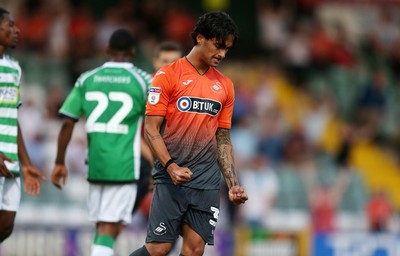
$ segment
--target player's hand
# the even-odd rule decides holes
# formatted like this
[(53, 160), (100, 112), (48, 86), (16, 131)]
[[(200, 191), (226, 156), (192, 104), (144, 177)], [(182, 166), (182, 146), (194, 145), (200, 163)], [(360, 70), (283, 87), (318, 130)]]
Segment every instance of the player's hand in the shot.
[(24, 192), (30, 195), (35, 196), (39, 194), (40, 192), (40, 184), (41, 180), (46, 180), (45, 176), (42, 175), (41, 171), (40, 171), (36, 168), (32, 166), (22, 166), (22, 173), (24, 181)]
[(179, 167), (177, 164), (173, 163), (168, 168), (168, 170), (167, 170), (172, 180), (175, 185), (179, 185), (183, 184), (187, 182), (191, 179), (192, 175), (192, 174), (191, 170), (185, 167)]
[(14, 177), (13, 173), (9, 171), (5, 163), (5, 161), (12, 162), (10, 163), (14, 162), (6, 156), (1, 154), (0, 155), (0, 177), (5, 177), (9, 178)]
[(68, 174), (67, 170), (65, 166), (65, 165), (60, 164), (56, 164), (56, 165), (52, 172), (51, 177), (52, 182), (57, 188), (62, 189), (62, 187), (66, 185)]
[(246, 193), (243, 188), (244, 187), (238, 186), (234, 186), (229, 189), (229, 197), (230, 201), (236, 204), (241, 204), (246, 203), (244, 202), (248, 200), (248, 197)]

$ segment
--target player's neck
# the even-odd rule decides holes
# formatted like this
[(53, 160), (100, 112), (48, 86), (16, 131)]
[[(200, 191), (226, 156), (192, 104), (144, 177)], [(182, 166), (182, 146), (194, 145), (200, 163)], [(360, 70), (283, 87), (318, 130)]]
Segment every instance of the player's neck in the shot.
[(203, 64), (199, 58), (196, 58), (196, 55), (191, 52), (186, 56), (185, 55), (186, 60), (195, 68), (200, 75), (204, 75), (208, 70), (209, 69), (209, 65), (205, 65), (204, 62)]
[(0, 59), (4, 59), (3, 58), (5, 54), (6, 48), (4, 46), (0, 45)]

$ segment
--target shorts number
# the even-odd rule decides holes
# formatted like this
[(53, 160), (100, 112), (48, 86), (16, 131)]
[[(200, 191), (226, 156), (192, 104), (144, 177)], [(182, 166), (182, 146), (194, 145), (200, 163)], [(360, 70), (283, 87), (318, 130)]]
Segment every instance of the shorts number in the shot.
[(218, 208), (211, 206), (210, 208), (213, 213), (213, 216), (217, 221), (219, 216), (219, 212), (220, 212)]
[[(133, 107), (133, 101), (129, 94), (122, 92), (110, 92), (108, 95), (102, 92), (87, 92), (85, 95), (85, 99), (88, 101), (95, 101), (98, 103), (88, 117), (86, 123), (86, 128), (88, 132), (101, 132), (105, 133), (128, 134), (128, 125), (121, 124), (121, 123), (131, 111)], [(103, 114), (111, 101), (123, 103), (117, 111), (110, 119), (107, 123), (97, 122), (98, 118)]]
[(210, 219), (209, 220), (209, 224), (213, 226), (214, 227), (216, 227), (216, 225), (219, 215), (219, 209), (215, 207), (211, 206), (210, 209), (212, 213), (213, 211), (213, 218), (216, 220)]

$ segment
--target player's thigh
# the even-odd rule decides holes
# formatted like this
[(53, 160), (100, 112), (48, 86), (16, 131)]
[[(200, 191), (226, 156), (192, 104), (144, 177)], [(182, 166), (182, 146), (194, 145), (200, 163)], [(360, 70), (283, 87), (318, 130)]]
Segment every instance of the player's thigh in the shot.
[(94, 184), (90, 184), (88, 201), (89, 217), (90, 221), (97, 222), (105, 222), (118, 223), (120, 222), (126, 224), (130, 223), (132, 217), (131, 213), (136, 199), (137, 191), (137, 184), (106, 185)]
[(205, 240), (195, 231), (186, 223), (184, 223), (182, 227), (182, 238), (183, 236), (182, 251), (183, 255), (202, 255), (204, 251), (205, 244)]
[(201, 237), (202, 237), (205, 242), (210, 245), (214, 245), (214, 233), (219, 216), (220, 196), (219, 190), (206, 190), (188, 189), (187, 194), (190, 195), (190, 207), (185, 216), (185, 221), (190, 227), (194, 231)]
[(183, 217), (188, 208), (188, 200), (186, 199), (185, 190), (180, 186), (176, 186), (173, 184), (155, 184), (154, 188), (153, 197), (148, 224), (148, 230), (146, 240), (147, 243), (156, 242), (161, 242), (174, 243), (181, 233), (181, 226)]

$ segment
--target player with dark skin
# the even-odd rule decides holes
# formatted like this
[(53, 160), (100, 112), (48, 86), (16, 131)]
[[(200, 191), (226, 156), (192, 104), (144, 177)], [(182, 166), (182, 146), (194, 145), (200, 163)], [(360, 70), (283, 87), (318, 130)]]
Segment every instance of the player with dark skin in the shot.
[[(40, 181), (46, 179), (39, 170), (33, 166), (27, 151), (25, 145), (18, 120), (17, 119), (16, 128), (17, 159), (10, 159), (12, 154), (10, 150), (10, 155), (6, 156), (5, 152), (9, 151), (10, 147), (5, 145), (11, 144), (9, 140), (3, 142), (0, 148), (0, 173), (0, 187), (2, 187), (2, 191), (0, 195), (0, 244), (12, 234), (15, 219), (20, 200), (19, 185), (6, 185), (19, 182), (18, 170), (12, 172), (7, 166), (16, 165), (19, 161), (24, 182), (24, 192), (33, 196), (40, 194)], [(20, 32), (19, 28), (15, 24), (13, 16), (6, 10), (0, 7), (0, 58), (2, 68), (8, 66), (9, 57), (6, 56), (7, 49), (16, 47)], [(1, 107), (7, 107), (7, 102), (11, 99), (3, 99), (3, 96), (6, 97), (7, 93), (2, 93), (0, 100)], [(2, 119), (13, 118), (11, 115), (6, 116), (9, 112), (6, 108), (1, 115)], [(2, 70), (2, 77), (13, 75)], [(14, 90), (5, 86), (1, 89), (8, 90)], [(11, 135), (6, 132), (2, 131), (2, 135)], [(3, 128), (10, 125), (2, 123)], [(13, 187), (17, 187), (18, 193)], [(4, 100), (6, 105), (2, 106)], [(17, 102), (16, 106), (18, 109), (19, 105)], [(12, 99), (16, 101), (19, 99)]]
[[(126, 29), (118, 29), (112, 33), (107, 51), (109, 58), (103, 65), (81, 75), (59, 111), (65, 118), (58, 137), (57, 155), (54, 168), (51, 177), (53, 184), (60, 189), (66, 185), (68, 171), (65, 162), (66, 151), (72, 135), (75, 124), (81, 117), (85, 116), (87, 139), (89, 143), (88, 150), (88, 180), (90, 184), (88, 199), (89, 219), (97, 224), (91, 251), (91, 256), (109, 256), (114, 255), (114, 245), (120, 233), (131, 221), (131, 212), (137, 197), (137, 181), (139, 176), (140, 154), (147, 145), (141, 142), (140, 129), (145, 108), (147, 87), (150, 85), (151, 75), (134, 66), (131, 62), (135, 53), (135, 40), (132, 34)], [(97, 120), (99, 111), (104, 118), (101, 122)], [(86, 107), (94, 102), (95, 107)], [(149, 153), (151, 158), (151, 150), (147, 148)], [(103, 99), (102, 103), (96, 99)], [(105, 108), (99, 110), (98, 106)]]

